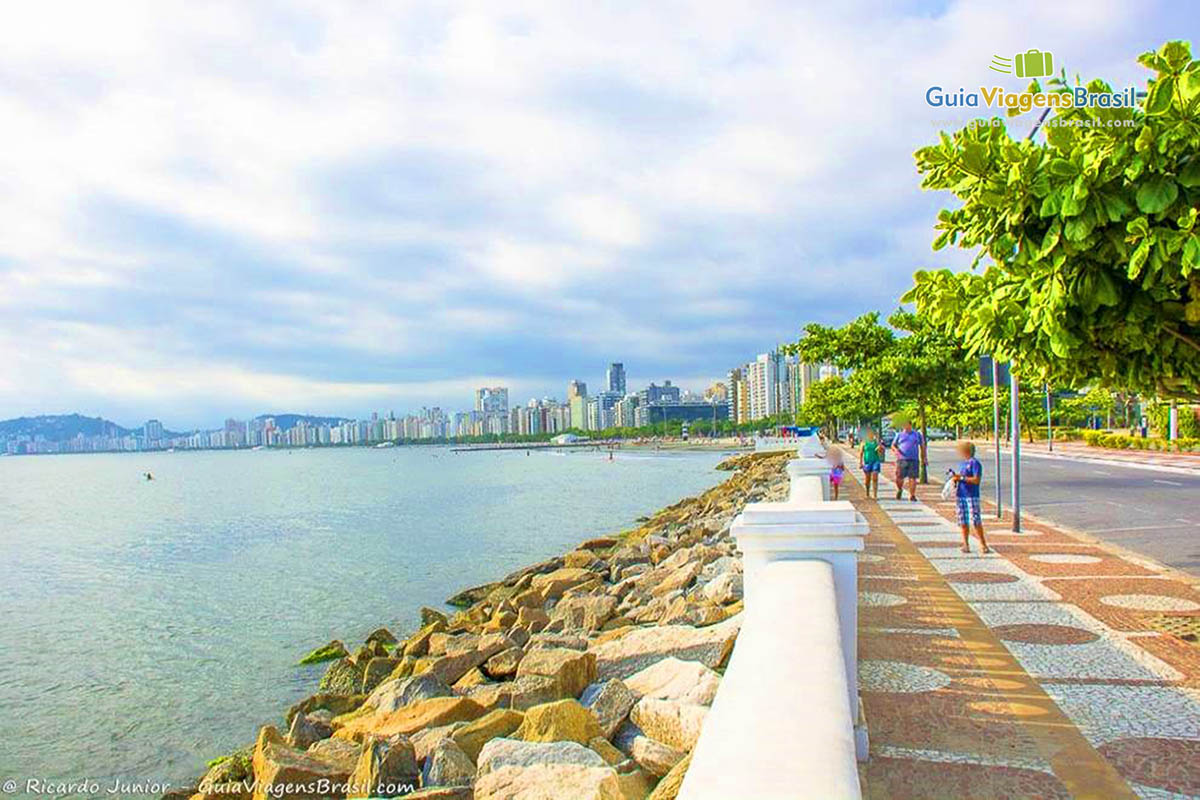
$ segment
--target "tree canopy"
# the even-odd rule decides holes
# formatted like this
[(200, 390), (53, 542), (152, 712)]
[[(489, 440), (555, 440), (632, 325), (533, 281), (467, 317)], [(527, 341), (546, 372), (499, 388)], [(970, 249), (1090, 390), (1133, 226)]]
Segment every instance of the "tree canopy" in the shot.
[[(1097, 382), (1106, 387), (1200, 400), (1200, 230), (1196, 229), (1200, 190), (1200, 62), (1193, 61), (1187, 43), (1171, 42), (1138, 60), (1154, 73), (1143, 108), (1060, 108), (1044, 128), (1046, 145), (1012, 138), (1003, 124), (969, 126), (914, 154), (926, 189), (951, 191), (963, 204), (939, 212), (934, 250), (950, 244), (978, 251), (971, 272), (921, 271), (905, 298), (940, 331), (957, 336), (971, 353), (989, 353), (1013, 364), (1017, 374), (1070, 387)], [(1095, 93), (1112, 89), (1096, 79), (1086, 87)], [(1052, 91), (1068, 91), (1064, 78), (1051, 81)], [(982, 272), (974, 271), (982, 261), (990, 262)]]
[(957, 340), (941, 331), (923, 316), (901, 309), (890, 315), (886, 325), (880, 323), (878, 311), (865, 314), (838, 329), (814, 323), (806, 325), (801, 339), (785, 349), (808, 363), (830, 363), (847, 372), (846, 376), (827, 379), (810, 387), (800, 415), (805, 421), (824, 424), (836, 419), (854, 420), (875, 419), (910, 402), (916, 410), (923, 429), (930, 409), (951, 407), (965, 399), (974, 371), (974, 363)]

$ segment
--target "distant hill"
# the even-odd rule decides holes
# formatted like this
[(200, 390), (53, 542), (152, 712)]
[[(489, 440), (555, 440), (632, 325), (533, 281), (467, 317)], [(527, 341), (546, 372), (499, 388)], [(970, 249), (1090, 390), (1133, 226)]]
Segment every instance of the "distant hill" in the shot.
[(254, 418), (259, 421), (271, 418), (275, 420), (275, 427), (281, 430), (289, 430), (302, 421), (310, 425), (336, 425), (349, 419), (344, 417), (333, 417), (288, 413), (279, 414), (263, 414)]
[(31, 417), (22, 417), (0, 421), (0, 437), (9, 437), (25, 435), (33, 437), (42, 437), (48, 441), (60, 442), (74, 438), (82, 433), (86, 437), (103, 435), (112, 436), (123, 436), (134, 432), (108, 420), (98, 417), (86, 417), (77, 413), (65, 415), (43, 415)]
[[(23, 417), (0, 421), (0, 439), (24, 436), (43, 439), (50, 442), (63, 442), (73, 439), (82, 433), (83, 437), (141, 435), (145, 432), (143, 427), (127, 428), (100, 417), (88, 417), (76, 414), (46, 415)], [(274, 419), (276, 428), (286, 431), (303, 421), (311, 425), (337, 425), (348, 418), (285, 413), (258, 415), (257, 420)], [(174, 438), (185, 434), (164, 429), (164, 438)]]

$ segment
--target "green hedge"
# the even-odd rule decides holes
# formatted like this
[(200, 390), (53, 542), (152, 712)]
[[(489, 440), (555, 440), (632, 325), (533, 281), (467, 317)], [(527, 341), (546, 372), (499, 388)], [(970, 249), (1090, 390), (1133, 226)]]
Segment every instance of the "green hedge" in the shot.
[(1082, 439), (1091, 446), (1113, 449), (1129, 449), (1171, 452), (1189, 452), (1200, 451), (1200, 438), (1180, 438), (1172, 442), (1159, 438), (1148, 438), (1136, 437), (1104, 431), (1086, 430), (1082, 432)]

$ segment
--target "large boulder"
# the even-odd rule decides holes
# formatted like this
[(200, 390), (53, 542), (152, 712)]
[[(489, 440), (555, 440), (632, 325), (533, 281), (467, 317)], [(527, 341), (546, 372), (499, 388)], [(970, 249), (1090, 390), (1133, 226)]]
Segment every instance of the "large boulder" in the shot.
[(629, 717), (646, 735), (663, 744), (681, 751), (691, 751), (699, 737), (702, 726), (709, 709), (705, 706), (644, 697), (633, 708)]
[(311, 651), (298, 662), (302, 665), (313, 664), (331, 660), (343, 658), (349, 656), (349, 652), (341, 640), (332, 640), (332, 641)]
[(519, 647), (511, 647), (487, 659), (482, 668), (489, 677), (499, 680), (515, 676), (520, 662), (524, 655), (524, 651)]
[(343, 657), (332, 663), (323, 676), (318, 687), (320, 692), (331, 694), (351, 695), (358, 694), (362, 683), (365, 665), (361, 666), (353, 659), (349, 657)]
[(614, 679), (593, 684), (584, 691), (580, 698), (581, 704), (592, 712), (597, 719), (606, 738), (611, 739), (626, 719), (630, 711), (639, 698), (624, 682)]
[(307, 752), (313, 756), (335, 764), (341, 769), (351, 774), (356, 767), (362, 749), (360, 745), (351, 741), (340, 739), (330, 738), (315, 743), (309, 747)]
[(625, 800), (616, 771), (610, 767), (583, 767), (566, 764), (548, 764), (523, 768), (505, 767), (491, 772), (477, 780), (474, 789), (474, 800), (588, 800)]
[(579, 743), (562, 741), (545, 743), (523, 741), (507, 738), (496, 738), (484, 745), (477, 758), (477, 777), (481, 777), (494, 770), (509, 767), (523, 767), (552, 764), (562, 764), (587, 767), (604, 767), (606, 763), (601, 756)]
[(550, 621), (550, 616), (540, 606), (536, 607), (522, 607), (519, 609), (516, 624), (524, 628), (532, 633), (536, 633), (544, 629)]
[(469, 671), (454, 684), (453, 688), (457, 694), (462, 694), (474, 687), (490, 683), (488, 676), (484, 674), (480, 668), (476, 667)]
[(591, 581), (599, 582), (600, 578), (596, 573), (584, 568), (561, 568), (549, 573), (535, 576), (532, 581), (531, 586), (542, 594), (543, 599), (558, 599), (568, 590), (585, 584)]
[(586, 550), (575, 550), (564, 555), (564, 566), (569, 568), (572, 567), (578, 567), (587, 568), (595, 565), (598, 559), (595, 554)]
[(363, 672), (363, 679), (361, 690), (364, 694), (369, 694), (391, 675), (396, 668), (401, 664), (402, 659), (397, 657), (374, 657), (367, 662)]
[(572, 741), (585, 744), (595, 737), (605, 735), (595, 717), (574, 699), (566, 699), (534, 707), (526, 711), (521, 725), (513, 734), (515, 738), (527, 741), (545, 742), (558, 741)]
[(719, 575), (709, 582), (705, 584), (701, 591), (704, 597), (714, 604), (721, 605), (727, 605), (743, 598), (743, 579), (740, 574), (730, 571)]
[(614, 547), (619, 544), (619, 540), (612, 537), (601, 536), (586, 541), (580, 544), (578, 550), (606, 550)]
[(436, 675), (428, 672), (417, 676), (390, 680), (380, 685), (367, 697), (365, 704), (379, 712), (391, 712), (417, 701), (440, 697), (448, 697), (453, 695), (452, 689)]
[(365, 743), (350, 782), (349, 798), (392, 797), (409, 794), (419, 788), (419, 772), (413, 745), (406, 737), (397, 735), (389, 737), (372, 737)]
[(421, 626), (426, 627), (439, 622), (443, 628), (448, 625), (449, 620), (444, 612), (428, 607), (422, 607), (420, 610), (421, 622)]
[[(253, 796), (255, 800), (266, 800), (270, 798), (303, 798), (320, 796), (320, 787), (336, 784), (345, 784), (351, 773), (341, 765), (295, 749), (288, 746), (276, 728), (272, 726), (263, 726), (257, 739), (252, 760), (255, 779)], [(295, 793), (287, 791), (289, 786), (312, 787), (312, 791)]]
[(469, 786), (474, 780), (476, 767), (474, 763), (452, 739), (444, 739), (438, 743), (426, 760), (422, 773), (422, 786), (442, 785), (447, 786)]
[(555, 681), (561, 697), (577, 697), (596, 677), (596, 657), (592, 653), (565, 648), (540, 648), (528, 652), (521, 661), (517, 669), (517, 677), (538, 676), (551, 678)]
[(448, 650), (446, 655), (434, 660), (427, 671), (436, 675), (447, 684), (454, 684), (468, 672), (484, 663), (494, 655), (513, 646), (511, 641), (501, 634), (490, 634), (480, 638), (475, 647), (459, 652), (452, 652)]
[(677, 567), (670, 566), (669, 560), (644, 578), (649, 585), (649, 592), (655, 596), (661, 596), (673, 591), (686, 589), (700, 573), (702, 565), (697, 561), (689, 562)]
[(390, 736), (395, 734), (410, 735), (424, 728), (440, 726), (459, 721), (469, 721), (482, 716), (485, 712), (482, 706), (467, 698), (458, 696), (433, 698), (412, 703), (392, 712), (377, 712), (352, 719), (334, 734), (338, 738), (362, 741), (367, 735)]
[(446, 629), (447, 623), (444, 618), (436, 619), (425, 625), (405, 642), (402, 651), (403, 656), (413, 658), (421, 657), (427, 654), (430, 640), (433, 635)]
[(718, 689), (721, 679), (719, 674), (697, 661), (686, 661), (673, 657), (667, 657), (626, 678), (624, 683), (638, 698), (647, 697), (703, 705), (711, 705)]
[(740, 615), (715, 625), (701, 628), (689, 626), (661, 626), (635, 629), (617, 638), (591, 648), (597, 659), (597, 675), (599, 679), (625, 678), (668, 656), (694, 661), (715, 669), (726, 661), (735, 641), (741, 622)]
[(478, 649), (482, 635), (475, 633), (462, 633), (440, 632), (432, 635), (429, 640), (428, 655), (452, 655)]
[(362, 705), (366, 697), (360, 694), (349, 695), (326, 693), (319, 693), (310, 696), (290, 707), (285, 716), (286, 721), (289, 728), (295, 715), (302, 713), (310, 714), (316, 711), (328, 711), (332, 717), (350, 712)]
[(303, 713), (294, 714), (286, 739), (288, 745), (299, 750), (307, 750), (312, 744), (332, 736), (333, 730), (327, 719), (319, 716), (315, 712), (312, 717)]
[(182, 800), (193, 798), (197, 800), (250, 800), (250, 788), (253, 781), (253, 767), (252, 762), (254, 747), (249, 747), (236, 751), (212, 763), (209, 769), (195, 788), (194, 793), (189, 791), (184, 794)]
[(658, 617), (659, 623), (664, 625), (681, 624), (700, 626), (712, 625), (725, 619), (727, 615), (722, 608), (702, 598), (698, 601), (694, 599), (678, 595)]
[(452, 738), (473, 763), (487, 742), (497, 738), (507, 737), (519, 728), (524, 718), (523, 713), (507, 709), (496, 709), (482, 717), (466, 724), (454, 732)]
[(499, 682), (482, 684), (471, 687), (459, 693), (463, 696), (468, 697), (476, 702), (488, 712), (498, 709), (512, 707), (514, 681)]
[(452, 737), (455, 732), (469, 723), (463, 721), (459, 721), (445, 725), (425, 729), (413, 734), (410, 738), (413, 744), (418, 763), (423, 763), (441, 741)]
[(370, 633), (365, 639), (368, 644), (376, 642), (380, 643), (386, 646), (391, 646), (397, 644), (398, 640), (386, 627), (380, 627)]
[(523, 710), (562, 698), (559, 682), (554, 678), (538, 675), (519, 676), (516, 680), (497, 685), (508, 688), (508, 706), (515, 710)]
[(565, 597), (556, 605), (551, 616), (551, 623), (559, 623), (564, 630), (589, 632), (597, 630), (612, 617), (618, 603), (616, 598), (606, 594)]
[(654, 740), (647, 736), (633, 722), (625, 722), (612, 741), (621, 751), (649, 773), (658, 776), (664, 776), (686, 755), (684, 752)]

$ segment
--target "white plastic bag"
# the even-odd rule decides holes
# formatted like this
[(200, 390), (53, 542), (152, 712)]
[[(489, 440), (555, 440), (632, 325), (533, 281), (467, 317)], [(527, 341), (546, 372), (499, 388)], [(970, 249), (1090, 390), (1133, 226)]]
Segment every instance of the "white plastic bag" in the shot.
[(951, 500), (956, 494), (956, 484), (953, 477), (948, 477), (941, 490), (941, 496), (943, 500)]

